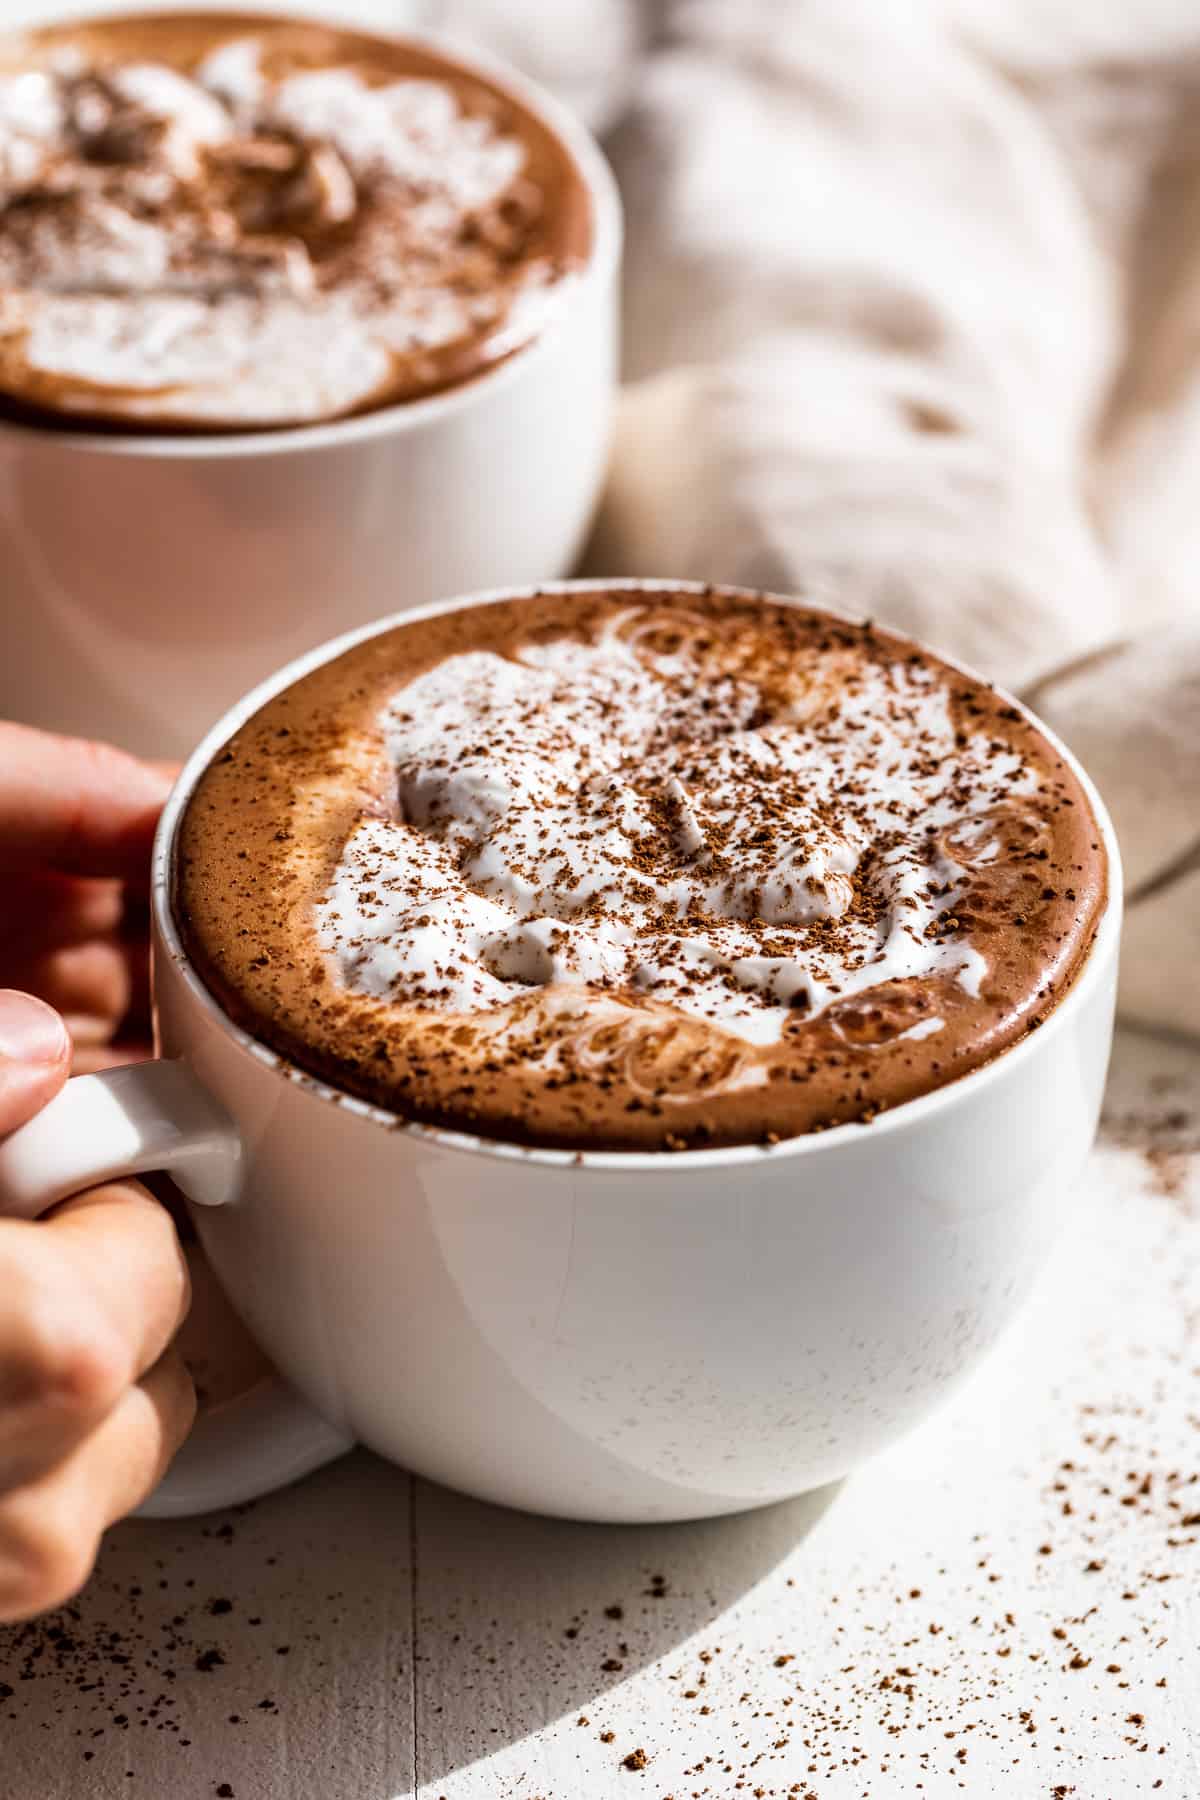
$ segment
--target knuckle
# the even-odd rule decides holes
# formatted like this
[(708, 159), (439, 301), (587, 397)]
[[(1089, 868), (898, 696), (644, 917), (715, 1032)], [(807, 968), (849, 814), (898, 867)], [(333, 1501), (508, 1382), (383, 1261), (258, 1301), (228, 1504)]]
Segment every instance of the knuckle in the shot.
[(115, 1330), (84, 1308), (71, 1316), (55, 1306), (35, 1309), (27, 1321), (19, 1363), (27, 1397), (36, 1406), (83, 1420), (99, 1416), (110, 1410), (129, 1382), (128, 1353)]
[(99, 1543), (95, 1536), (67, 1529), (52, 1508), (40, 1507), (35, 1512), (28, 1503), (21, 1508), (10, 1507), (0, 1527), (0, 1614), (10, 1620), (45, 1612), (68, 1601), (88, 1580)]

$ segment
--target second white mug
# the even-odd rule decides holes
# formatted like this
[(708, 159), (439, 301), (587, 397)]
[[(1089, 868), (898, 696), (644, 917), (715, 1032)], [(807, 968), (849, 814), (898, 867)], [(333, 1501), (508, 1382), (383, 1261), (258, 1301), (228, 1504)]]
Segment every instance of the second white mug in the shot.
[(514, 74), (455, 51), (450, 59), (499, 83), (553, 130), (571, 153), (590, 195), (593, 223), (591, 252), (541, 336), (489, 373), (426, 399), (323, 425), (280, 431), (207, 435), (109, 435), (0, 422), (0, 717), (114, 742), (144, 755), (182, 757), (245, 689), (325, 638), (412, 605), (503, 583), (526, 583), (567, 573), (581, 551), (605, 471), (616, 370), (620, 205), (607, 162), (585, 129), (551, 97)]

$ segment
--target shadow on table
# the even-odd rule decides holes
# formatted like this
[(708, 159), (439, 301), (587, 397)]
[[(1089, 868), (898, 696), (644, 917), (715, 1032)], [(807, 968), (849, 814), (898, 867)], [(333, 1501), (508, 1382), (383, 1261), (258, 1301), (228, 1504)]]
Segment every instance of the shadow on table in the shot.
[(772, 1571), (811, 1530), (837, 1495), (837, 1482), (788, 1502), (726, 1518), (657, 1526), (600, 1526), (542, 1519), (493, 1507), (418, 1480), (413, 1494), (415, 1691), (417, 1698), (417, 1764), (420, 1780), (436, 1795), (439, 1778), (565, 1717), (587, 1715), (604, 1694), (645, 1665), (679, 1652), (678, 1671), (694, 1680), (700, 1651), (721, 1640), (711, 1629), (722, 1614)]
[[(428, 1484), (362, 1451), (248, 1507), (187, 1521), (129, 1521), (109, 1535), (95, 1576), (73, 1606), (28, 1626), (0, 1629), (0, 1726), (4, 1734), (5, 1800), (74, 1800), (83, 1794), (140, 1791), (209, 1800), (218, 1782), (238, 1795), (287, 1792), (289, 1800), (395, 1800), (419, 1787), (435, 1797), (448, 1774), (560, 1719), (581, 1716), (630, 1675), (698, 1638), (679, 1664), (693, 1674), (715, 1620), (785, 1558), (830, 1505), (836, 1485), (754, 1513), (674, 1526), (597, 1526), (542, 1519), (494, 1507)], [(45, 1759), (54, 1741), (54, 1781)]]
[(0, 1628), (0, 1735), (3, 1741), (2, 1800), (85, 1800), (122, 1794), (204, 1800), (228, 1789), (241, 1800), (388, 1800), (409, 1794), (413, 1775), (411, 1530), (413, 1477), (361, 1452), (257, 1503), (186, 1520), (127, 1520), (107, 1535), (95, 1573), (74, 1603), (27, 1625)]

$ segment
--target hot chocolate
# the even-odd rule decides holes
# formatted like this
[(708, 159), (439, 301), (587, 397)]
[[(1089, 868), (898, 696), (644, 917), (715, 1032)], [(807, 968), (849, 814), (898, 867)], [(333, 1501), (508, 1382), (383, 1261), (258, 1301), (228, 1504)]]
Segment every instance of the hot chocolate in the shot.
[(47, 422), (129, 429), (246, 429), (304, 424), (418, 398), (468, 379), (536, 338), (590, 251), (591, 223), (586, 186), (565, 145), (506, 89), (427, 49), (310, 23), (230, 14), (171, 14), (102, 19), (28, 32), (0, 43), (0, 391), (9, 408)]
[(199, 780), (179, 833), (175, 904), (194, 963), (227, 1010), (257, 1038), (337, 1086), (411, 1118), (521, 1142), (584, 1148), (675, 1149), (775, 1140), (874, 1115), (975, 1069), (1042, 1022), (1085, 960), (1106, 895), (1105, 853), (1084, 789), (1033, 720), (1006, 697), (890, 632), (740, 590), (582, 588), (457, 609), (398, 625), (352, 648), (282, 691), (236, 733)]

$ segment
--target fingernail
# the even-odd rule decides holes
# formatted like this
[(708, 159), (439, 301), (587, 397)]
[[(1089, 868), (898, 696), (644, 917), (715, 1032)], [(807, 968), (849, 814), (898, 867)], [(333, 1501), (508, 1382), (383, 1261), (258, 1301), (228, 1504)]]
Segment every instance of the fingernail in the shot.
[(68, 1041), (66, 1029), (58, 1014), (44, 1002), (17, 990), (0, 990), (0, 1056), (16, 1062), (52, 1065), (61, 1061), (67, 1053)]

